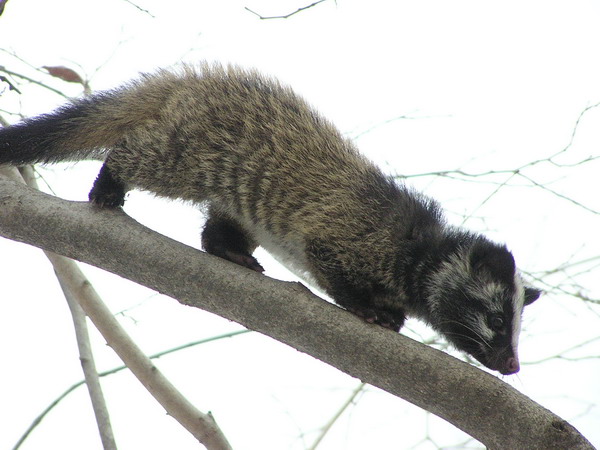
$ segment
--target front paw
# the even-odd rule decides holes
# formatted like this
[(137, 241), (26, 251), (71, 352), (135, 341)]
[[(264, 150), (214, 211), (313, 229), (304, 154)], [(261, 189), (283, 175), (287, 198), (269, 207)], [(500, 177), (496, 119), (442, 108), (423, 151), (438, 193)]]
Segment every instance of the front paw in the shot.
[(400, 330), (404, 324), (405, 318), (404, 314), (400, 313), (392, 313), (388, 311), (374, 309), (367, 307), (353, 307), (347, 309), (351, 312), (369, 323), (373, 323), (396, 332)]

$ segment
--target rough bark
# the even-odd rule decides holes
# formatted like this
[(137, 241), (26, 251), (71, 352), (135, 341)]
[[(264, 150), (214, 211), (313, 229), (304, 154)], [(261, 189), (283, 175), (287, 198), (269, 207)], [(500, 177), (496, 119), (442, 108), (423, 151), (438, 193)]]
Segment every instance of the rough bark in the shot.
[(277, 281), (211, 256), (147, 229), (119, 210), (100, 210), (87, 203), (65, 201), (33, 190), (6, 179), (0, 179), (0, 235), (94, 265), (151, 288), (184, 304), (209, 311), (272, 337), (368, 383), (381, 388), (445, 419), (492, 449), (510, 448), (549, 449), (555, 448), (586, 449), (594, 448), (573, 426), (497, 378), (442, 352), (380, 327), (367, 324), (351, 314), (313, 295), (299, 284)]

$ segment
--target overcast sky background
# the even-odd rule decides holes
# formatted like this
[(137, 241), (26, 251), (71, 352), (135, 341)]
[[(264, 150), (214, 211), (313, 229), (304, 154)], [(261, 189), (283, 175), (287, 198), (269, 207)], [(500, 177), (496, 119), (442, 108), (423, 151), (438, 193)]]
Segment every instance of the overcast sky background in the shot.
[[(557, 285), (598, 301), (600, 163), (579, 161), (600, 154), (600, 108), (591, 108), (582, 116), (571, 146), (574, 127), (583, 110), (600, 102), (600, 7), (596, 1), (386, 1), (329, 0), (286, 20), (260, 20), (245, 7), (266, 15), (287, 14), (310, 1), (135, 1), (152, 16), (124, 1), (10, 0), (0, 22), (0, 66), (50, 84), (75, 97), (82, 89), (48, 78), (33, 69), (63, 64), (83, 74), (95, 90), (112, 88), (140, 73), (184, 61), (213, 60), (255, 67), (291, 85), (389, 173), (408, 175), (459, 169), (471, 173), (511, 170), (569, 148), (552, 163), (543, 162), (522, 170), (524, 177), (503, 173), (469, 182), (443, 177), (410, 177), (408, 182), (438, 199), (447, 210), (450, 220), (508, 243), (521, 267), (545, 290)], [(271, 339), (252, 333), (186, 350), (160, 359), (157, 364), (198, 408), (213, 413), (235, 449), (304, 449), (313, 442), (317, 430), (329, 420), (360, 382)], [(10, 448), (37, 414), (69, 386), (82, 378), (69, 314), (48, 262), (39, 250), (0, 239), (0, 280), (2, 284), (0, 410), (0, 448)], [(525, 311), (521, 347), (522, 371), (504, 380), (573, 424), (596, 446), (600, 445), (600, 320), (598, 307), (553, 291)], [(385, 449), (480, 448), (453, 427), (377, 389), (369, 388), (331, 430), (320, 449)], [(187, 342), (239, 329), (238, 325), (180, 304), (100, 270), (84, 267), (94, 285), (140, 346), (149, 354)], [(198, 448), (194, 442), (126, 372), (103, 379), (103, 383), (119, 448)], [(80, 389), (63, 401), (32, 434), (22, 448), (101, 449), (85, 389)], [(198, 248), (202, 215), (191, 206), (135, 192), (128, 196), (125, 212), (155, 230)], [(14, 77), (23, 93), (22, 97), (0, 84), (0, 114), (12, 123), (19, 119), (10, 112), (32, 115), (49, 111), (66, 100)], [(55, 193), (64, 198), (84, 201), (100, 166), (97, 162), (54, 166), (41, 172)], [(108, 369), (120, 363), (93, 331), (99, 369)], [(260, 250), (258, 256), (270, 277), (294, 279)], [(431, 337), (429, 330), (411, 319), (404, 333), (418, 339)], [(528, 365), (582, 344), (563, 358)], [(568, 271), (542, 276), (546, 272), (577, 262)], [(554, 191), (532, 186), (532, 180)]]

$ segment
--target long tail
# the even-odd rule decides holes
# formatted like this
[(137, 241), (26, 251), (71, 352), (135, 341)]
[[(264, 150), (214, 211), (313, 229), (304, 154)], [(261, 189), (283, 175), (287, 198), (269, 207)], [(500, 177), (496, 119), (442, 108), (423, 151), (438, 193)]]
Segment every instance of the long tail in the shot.
[(97, 156), (105, 149), (109, 148), (120, 142), (128, 131), (140, 124), (150, 116), (156, 115), (156, 109), (159, 103), (155, 97), (148, 101), (145, 95), (149, 83), (141, 81), (131, 83), (120, 89), (95, 94), (90, 97), (83, 98), (61, 107), (51, 113), (24, 120), (20, 123), (0, 129), (0, 164), (20, 165), (64, 161), (76, 161)]

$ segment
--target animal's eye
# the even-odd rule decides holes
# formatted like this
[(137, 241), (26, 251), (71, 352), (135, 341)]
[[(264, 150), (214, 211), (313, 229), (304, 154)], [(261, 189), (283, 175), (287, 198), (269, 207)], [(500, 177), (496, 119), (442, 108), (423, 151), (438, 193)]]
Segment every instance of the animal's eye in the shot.
[(489, 323), (492, 330), (496, 332), (502, 332), (504, 329), (505, 322), (502, 316), (498, 314), (495, 314), (490, 317), (490, 319)]

